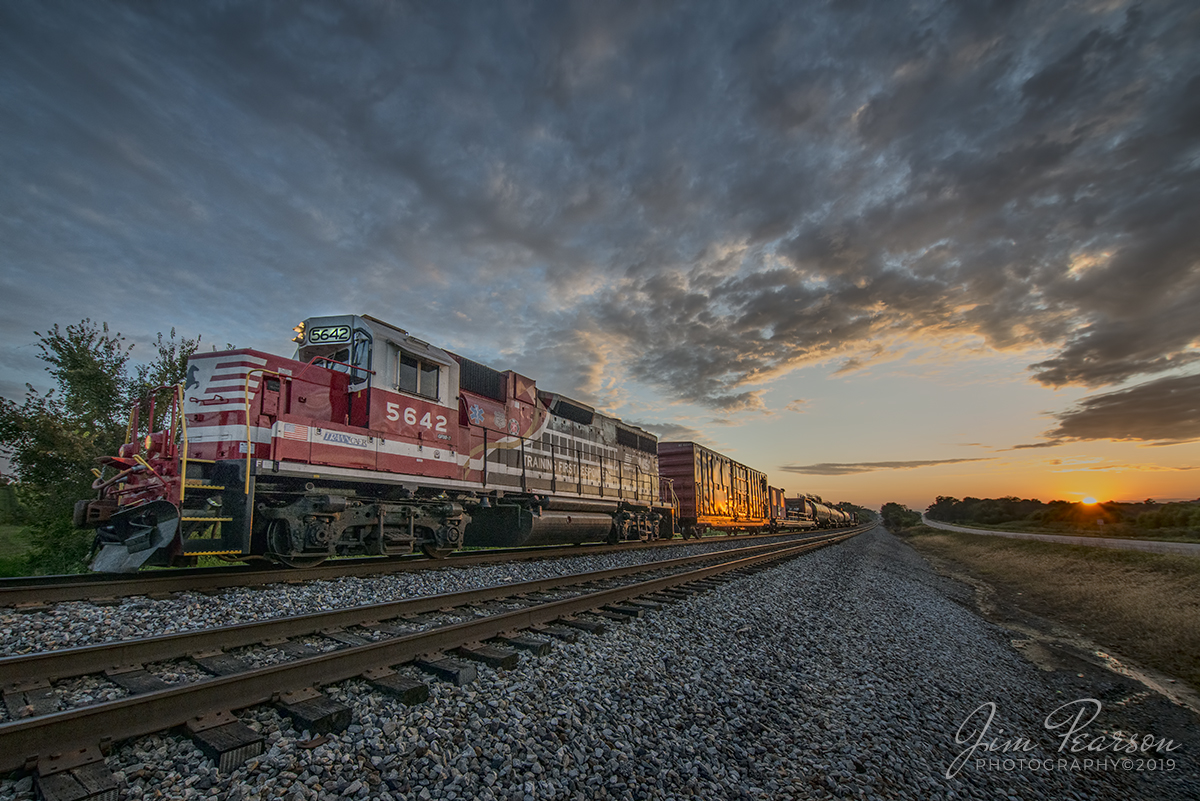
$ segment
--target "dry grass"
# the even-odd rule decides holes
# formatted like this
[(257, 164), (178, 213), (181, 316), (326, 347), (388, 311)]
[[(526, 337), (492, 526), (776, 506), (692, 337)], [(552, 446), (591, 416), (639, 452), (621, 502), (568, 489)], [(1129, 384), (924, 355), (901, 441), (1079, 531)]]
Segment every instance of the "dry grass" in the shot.
[(1160, 555), (937, 531), (920, 526), (910, 531), (905, 540), (920, 552), (939, 557), (992, 585), (1001, 595), (1028, 611), (1079, 630), (1096, 643), (1128, 657), (1147, 667), (1187, 681), (1195, 690), (1200, 690), (1200, 558), (1172, 555)]

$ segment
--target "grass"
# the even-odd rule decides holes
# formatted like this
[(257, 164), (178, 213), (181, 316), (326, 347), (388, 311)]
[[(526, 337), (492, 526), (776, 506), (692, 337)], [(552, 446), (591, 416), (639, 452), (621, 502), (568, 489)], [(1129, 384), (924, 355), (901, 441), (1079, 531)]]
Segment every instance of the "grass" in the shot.
[(1079, 630), (1094, 642), (1162, 673), (1182, 679), (1200, 692), (1200, 558), (1114, 550), (948, 532), (917, 526), (905, 533), (905, 541), (924, 554), (940, 558), (993, 586), (1003, 596), (1027, 611)]
[(0, 525), (0, 577), (10, 577), (27, 575), (28, 571), (26, 556), (33, 547), (28, 539), (25, 527), (17, 525)]

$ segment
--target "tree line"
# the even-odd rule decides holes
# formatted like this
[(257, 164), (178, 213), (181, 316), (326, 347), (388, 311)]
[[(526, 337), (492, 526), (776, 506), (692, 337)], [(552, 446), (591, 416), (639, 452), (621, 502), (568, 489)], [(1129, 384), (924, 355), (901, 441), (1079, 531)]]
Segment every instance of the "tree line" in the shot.
[(200, 338), (178, 337), (174, 328), (166, 338), (159, 332), (148, 363), (131, 364), (133, 346), (106, 324), (85, 319), (76, 325), (54, 326), (44, 334), (36, 332), (39, 359), (45, 363), (54, 387), (43, 393), (28, 384), (22, 402), (0, 397), (0, 455), (8, 462), (4, 512), (9, 522), (25, 526), (32, 548), (21, 567), (34, 575), (83, 571), (92, 543), (92, 532), (75, 529), (71, 521), (75, 501), (91, 496), (97, 457), (114, 454), (126, 439), (130, 410), (139, 405), (143, 431), (148, 421), (149, 399), (156, 394), (154, 428), (158, 427), (169, 406), (170, 390), (157, 391), (160, 387), (176, 385), (185, 375), (188, 358), (199, 348)]
[[(1061, 500), (1045, 502), (1035, 499), (1023, 499), (1013, 496), (991, 499), (967, 498), (959, 499), (948, 496), (939, 496), (924, 512), (929, 518), (946, 523), (996, 525), (1007, 523), (1028, 523), (1051, 527), (1095, 529), (1099, 525), (1124, 525), (1148, 530), (1168, 528), (1200, 530), (1200, 499), (1190, 502), (1160, 504), (1150, 499), (1139, 503), (1110, 502), (1091, 504)], [(907, 528), (920, 524), (922, 514), (901, 504), (891, 502), (883, 505), (880, 515), (885, 523), (892, 531)]]
[(1125, 524), (1144, 529), (1174, 528), (1200, 529), (1200, 499), (1190, 502), (1161, 504), (1149, 499), (1138, 503), (1110, 502), (1088, 504), (1063, 500), (1054, 500), (1044, 503), (1039, 500), (1010, 497), (991, 499), (965, 498), (961, 500), (946, 496), (940, 496), (925, 511), (929, 517), (943, 522), (997, 524), (1013, 522), (1026, 522), (1076, 527), (1094, 527), (1100, 520), (1109, 525)]

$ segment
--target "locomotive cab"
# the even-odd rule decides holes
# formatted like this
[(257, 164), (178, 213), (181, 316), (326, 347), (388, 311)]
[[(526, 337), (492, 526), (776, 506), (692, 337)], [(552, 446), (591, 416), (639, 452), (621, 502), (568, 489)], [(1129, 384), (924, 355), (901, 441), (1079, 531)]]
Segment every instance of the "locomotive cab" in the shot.
[(457, 414), (459, 363), (447, 352), (409, 335), (406, 331), (369, 316), (343, 315), (308, 318), (299, 327), (297, 360), (348, 374), (349, 410), (347, 424), (420, 441), (435, 440), (453, 449), (454, 442), (450, 422)]
[(369, 421), (374, 336), (363, 319), (352, 315), (309, 318), (295, 328), (299, 335), (292, 340), (298, 343), (297, 360), (347, 374), (349, 378), (347, 424), (365, 428)]

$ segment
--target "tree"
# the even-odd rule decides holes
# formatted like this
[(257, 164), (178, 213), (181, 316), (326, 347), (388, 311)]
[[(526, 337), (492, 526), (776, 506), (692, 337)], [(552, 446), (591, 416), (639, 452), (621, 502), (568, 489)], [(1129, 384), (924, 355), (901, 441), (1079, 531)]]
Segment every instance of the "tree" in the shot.
[(918, 525), (921, 521), (921, 515), (904, 505), (892, 502), (884, 504), (881, 510), (881, 518), (885, 525), (893, 531)]
[(31, 569), (42, 574), (81, 571), (91, 545), (91, 532), (74, 530), (71, 520), (75, 501), (92, 495), (93, 470), (98, 456), (113, 455), (125, 440), (129, 407), (148, 389), (183, 379), (187, 357), (197, 348), (199, 339), (176, 341), (174, 329), (168, 342), (159, 334), (156, 359), (138, 368), (136, 378), (129, 375), (130, 346), (105, 323), (96, 324), (89, 319), (61, 330), (57, 324), (44, 335), (38, 332), (40, 356), (57, 386), (42, 395), (29, 385), (23, 404), (0, 398), (0, 450), (9, 460), (18, 485), (17, 494), (30, 529), (34, 549), (30, 559)]
[(164, 340), (162, 332), (158, 333), (154, 346), (157, 352), (150, 364), (139, 365), (130, 386), (129, 399), (139, 403), (142, 420), (146, 420), (149, 412), (149, 400), (153, 396), (155, 403), (155, 419), (150, 429), (157, 430), (163, 427), (163, 417), (168, 409), (171, 398), (171, 390), (162, 387), (172, 387), (182, 381), (186, 373), (188, 359), (200, 346), (200, 336), (193, 339), (184, 338), (176, 342), (176, 330), (172, 327), (169, 340)]

